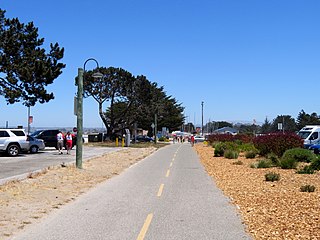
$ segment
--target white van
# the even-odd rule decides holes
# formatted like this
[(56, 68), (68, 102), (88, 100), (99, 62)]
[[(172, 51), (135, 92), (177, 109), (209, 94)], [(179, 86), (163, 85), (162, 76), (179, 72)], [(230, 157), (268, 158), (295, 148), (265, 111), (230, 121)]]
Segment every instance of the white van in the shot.
[(315, 144), (320, 144), (320, 126), (318, 125), (308, 125), (304, 127), (298, 132), (298, 134), (304, 141), (304, 147), (307, 148)]

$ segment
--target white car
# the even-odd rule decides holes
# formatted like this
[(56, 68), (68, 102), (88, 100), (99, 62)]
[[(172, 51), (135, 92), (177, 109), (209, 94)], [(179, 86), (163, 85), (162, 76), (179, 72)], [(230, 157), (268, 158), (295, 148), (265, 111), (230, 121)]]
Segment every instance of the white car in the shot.
[(205, 140), (206, 139), (202, 136), (198, 135), (194, 137), (195, 143), (200, 142), (204, 142)]
[(19, 155), (19, 153), (24, 151), (28, 151), (29, 147), (29, 144), (27, 140), (27, 137), (23, 129), (0, 129), (0, 151), (3, 152), (7, 153), (11, 158), (12, 157)]

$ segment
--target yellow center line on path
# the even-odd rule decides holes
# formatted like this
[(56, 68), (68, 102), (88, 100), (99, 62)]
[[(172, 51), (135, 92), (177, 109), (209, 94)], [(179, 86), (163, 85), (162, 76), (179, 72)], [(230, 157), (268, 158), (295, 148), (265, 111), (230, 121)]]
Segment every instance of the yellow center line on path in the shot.
[(173, 163), (171, 161), (170, 166), (171, 168), (173, 164)]
[(162, 194), (164, 186), (164, 184), (161, 184), (159, 188), (157, 196), (160, 197)]
[(148, 214), (148, 215), (140, 232), (137, 238), (137, 240), (143, 240), (145, 236), (145, 235), (147, 232), (152, 220), (153, 216), (153, 214), (152, 213)]
[(170, 171), (170, 169), (168, 169), (166, 175), (166, 177), (169, 177)]

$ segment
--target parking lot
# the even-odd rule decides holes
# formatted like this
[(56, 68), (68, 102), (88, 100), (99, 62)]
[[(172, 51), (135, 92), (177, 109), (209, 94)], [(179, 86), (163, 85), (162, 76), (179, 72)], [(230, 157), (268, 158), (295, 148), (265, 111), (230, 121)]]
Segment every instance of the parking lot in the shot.
[[(66, 151), (60, 156), (55, 148), (46, 148), (46, 149), (35, 154), (22, 154), (16, 157), (8, 157), (5, 155), (0, 155), (0, 185), (8, 181), (18, 179), (23, 179), (27, 177), (30, 173), (40, 171), (47, 168), (51, 166), (55, 166), (63, 164), (71, 163), (75, 163), (76, 159), (76, 150), (74, 149), (72, 150), (70, 155), (66, 155)], [(88, 160), (88, 159), (115, 151), (121, 150), (123, 148), (103, 147), (99, 147), (83, 146), (83, 161)]]

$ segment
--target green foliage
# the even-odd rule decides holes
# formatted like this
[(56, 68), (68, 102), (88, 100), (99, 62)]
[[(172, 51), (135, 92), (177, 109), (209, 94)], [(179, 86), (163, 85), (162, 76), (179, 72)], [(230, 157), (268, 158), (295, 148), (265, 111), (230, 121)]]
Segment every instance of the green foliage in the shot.
[(307, 125), (320, 125), (320, 117), (315, 112), (310, 114), (305, 113), (304, 110), (301, 110), (298, 115), (297, 118), (297, 128), (300, 129)]
[(263, 160), (259, 160), (257, 163), (256, 168), (269, 168), (273, 166), (271, 161), (269, 160), (265, 159)]
[(158, 140), (158, 141), (163, 142), (167, 139), (164, 137), (160, 137)]
[(303, 192), (314, 192), (316, 188), (315, 187), (314, 185), (304, 185), (300, 187), (300, 191)]
[(33, 21), (26, 24), (20, 22), (18, 18), (9, 19), (5, 18), (4, 11), (1, 11), (0, 18), (1, 27), (0, 30), (0, 71), (4, 75), (0, 79), (0, 95), (3, 95), (6, 100), (9, 104), (22, 101), (25, 106), (34, 106), (37, 102), (44, 103), (54, 99), (54, 93), (46, 91), (46, 86), (50, 85), (62, 73), (62, 69), (65, 68), (65, 64), (59, 62), (63, 57), (64, 53), (64, 49), (59, 47), (58, 43), (50, 44), (50, 48), (48, 52), (42, 46), (44, 42), (44, 38), (38, 38), (38, 28), (34, 26)]
[(237, 151), (229, 149), (227, 149), (224, 153), (224, 157), (230, 159), (237, 159), (239, 154)]
[(312, 161), (310, 165), (311, 168), (315, 170), (320, 170), (320, 157), (318, 156), (313, 160)]
[(281, 158), (279, 162), (279, 166), (283, 169), (296, 169), (298, 164), (297, 160), (293, 158)]
[(248, 159), (252, 159), (256, 157), (256, 152), (254, 151), (249, 151), (245, 153), (245, 157)]
[(268, 181), (274, 182), (275, 181), (279, 181), (280, 179), (280, 174), (274, 172), (270, 172), (266, 174), (265, 175), (265, 180)]
[(239, 150), (242, 152), (247, 152), (251, 151), (256, 153), (257, 155), (258, 153), (258, 151), (253, 144), (254, 143), (244, 143), (239, 145)]
[[(130, 129), (132, 133), (135, 127), (147, 130), (151, 133), (153, 132), (151, 125), (157, 121), (157, 130), (166, 127), (172, 131), (180, 128), (184, 121), (183, 112), (184, 108), (176, 99), (171, 96), (167, 96), (163, 86), (159, 87), (157, 83), (151, 82), (143, 75), (135, 76), (129, 72), (121, 68), (109, 67), (110, 68), (100, 67), (98, 71), (103, 74), (103, 78), (93, 78), (93, 71), (87, 71), (84, 76), (84, 91), (86, 97), (93, 97), (99, 105), (99, 113), (102, 120), (107, 129), (107, 136), (118, 133), (122, 134), (123, 129)], [(110, 101), (110, 105), (105, 112), (103, 112), (102, 105), (105, 101)], [(77, 84), (77, 77), (75, 81)]]
[(262, 134), (266, 134), (271, 132), (272, 131), (271, 128), (271, 124), (267, 118), (266, 118), (264, 123), (262, 125), (260, 130)]
[(314, 169), (309, 165), (304, 166), (302, 169), (297, 170), (297, 172), (295, 173), (302, 174), (314, 174)]
[(224, 153), (226, 149), (226, 147), (225, 143), (217, 143), (215, 146), (214, 152), (214, 156), (217, 157), (225, 156), (224, 155)]
[(235, 142), (225, 142), (224, 145), (225, 143), (226, 150), (239, 151), (238, 144)]
[(280, 123), (284, 124), (282, 125), (283, 127), (285, 132), (293, 132), (293, 133), (301, 129), (297, 129), (296, 122), (295, 124), (295, 119), (289, 115), (278, 115), (273, 121), (271, 127), (271, 132), (275, 132), (279, 131), (278, 128), (278, 124)]
[(293, 133), (273, 133), (271, 134), (263, 135), (255, 137), (253, 140), (254, 146), (259, 150), (259, 154), (264, 156), (270, 153), (274, 153), (275, 154), (279, 157), (281, 157), (285, 151), (292, 148), (303, 147), (303, 142), (302, 140), (297, 134)]
[(273, 166), (279, 166), (279, 159), (277, 155), (273, 153), (269, 153), (267, 156), (267, 160), (268, 158), (272, 163)]
[(316, 158), (316, 155), (310, 151), (306, 149), (300, 148), (293, 148), (288, 150), (283, 154), (282, 158), (291, 158), (295, 159), (298, 162), (304, 162), (308, 163), (312, 161)]

